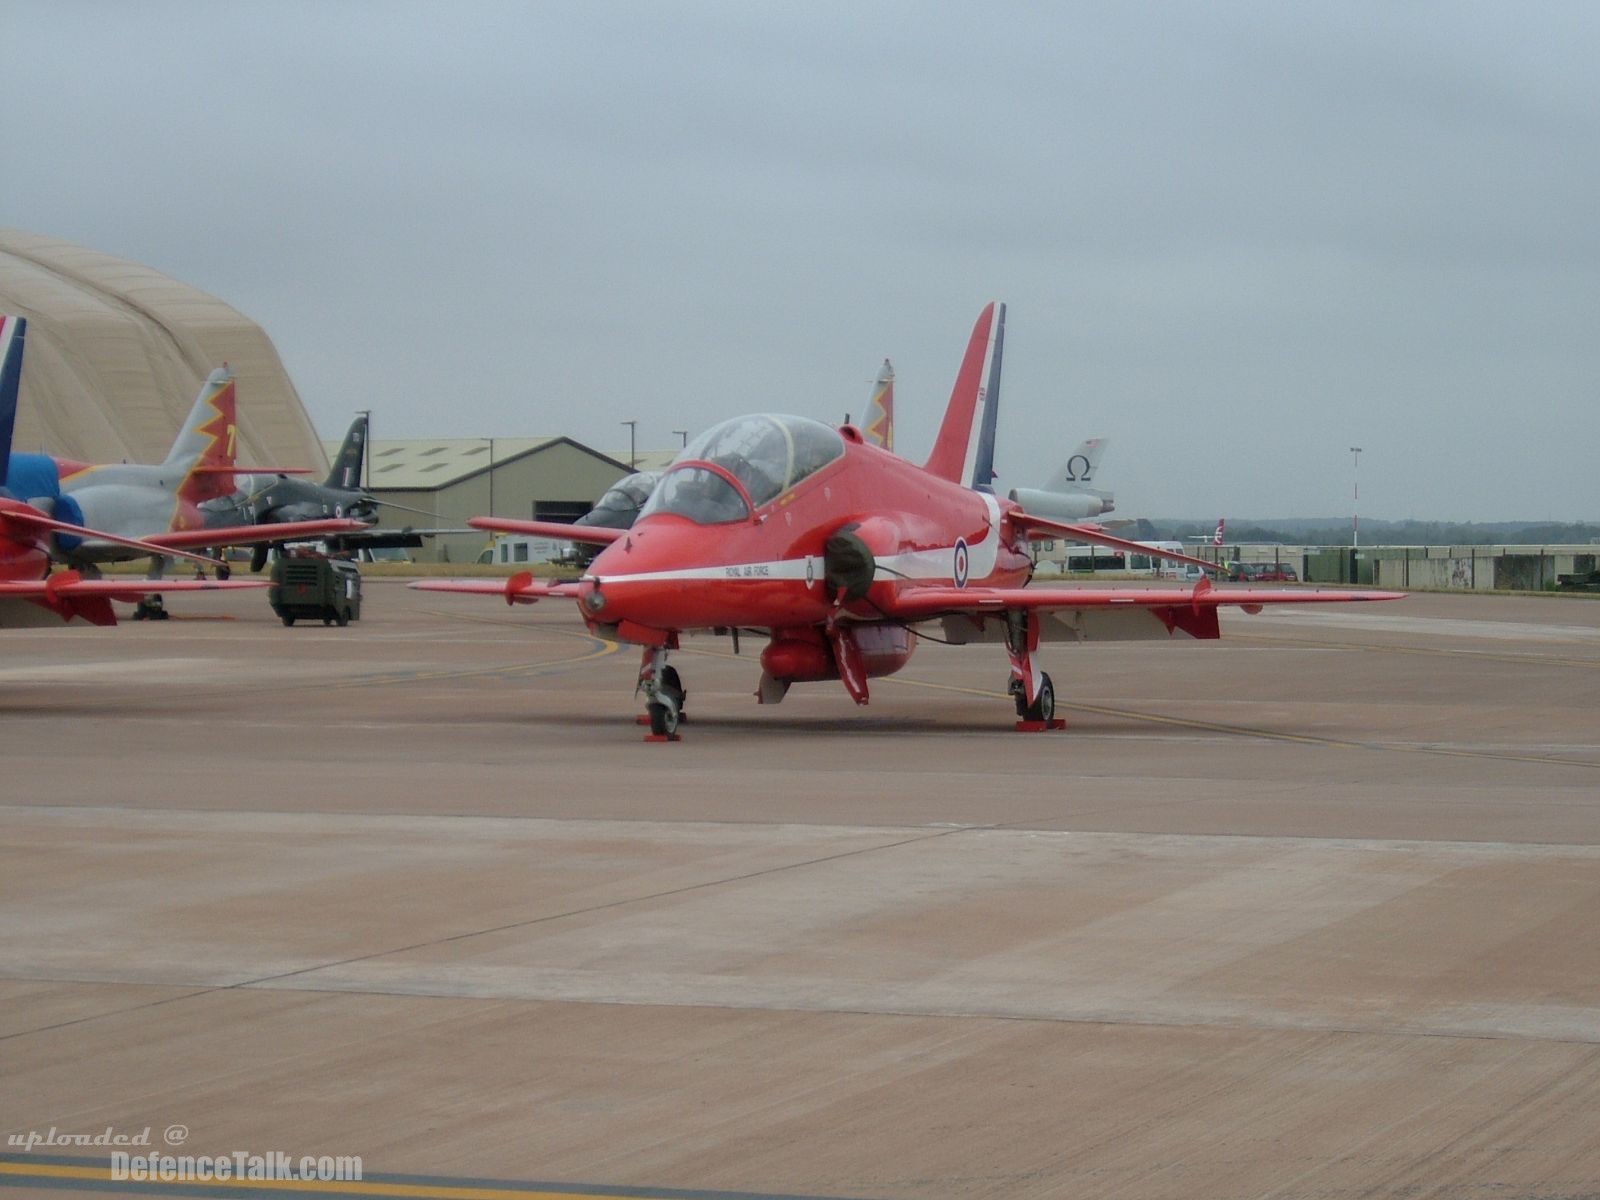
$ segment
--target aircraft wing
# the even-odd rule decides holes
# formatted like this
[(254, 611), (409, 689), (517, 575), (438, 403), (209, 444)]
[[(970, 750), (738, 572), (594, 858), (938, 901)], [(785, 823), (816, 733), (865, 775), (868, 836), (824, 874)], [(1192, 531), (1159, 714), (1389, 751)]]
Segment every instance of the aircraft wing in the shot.
[(1106, 527), (1096, 524), (1076, 524), (1038, 516), (1020, 510), (1009, 513), (1009, 520), (1032, 540), (1065, 537), (1086, 543), (1103, 545), (1112, 548), (1202, 567), (1208, 570), (1217, 570), (1215, 563), (1157, 547), (1116, 537), (1106, 531)]
[[(55, 613), (64, 621), (79, 617), (93, 624), (114, 625), (117, 619), (109, 604), (113, 600), (135, 603), (151, 593), (253, 589), (270, 586), (264, 581), (101, 579), (83, 579), (76, 570), (57, 572), (41, 580), (0, 582), (0, 625), (35, 623), (26, 619), (28, 614), (42, 618), (39, 608)], [(24, 618), (20, 623), (14, 620), (20, 608)]]
[(151, 536), (144, 541), (153, 547), (148, 553), (163, 554), (190, 548), (205, 548), (305, 540), (366, 530), (368, 526), (359, 521), (347, 519), (328, 519), (324, 520), (260, 524), (167, 532)]
[(887, 616), (911, 622), (941, 618), (967, 623), (984, 632), (985, 618), (999, 618), (1012, 611), (1034, 611), (1055, 617), (1054, 625), (1044, 631), (1048, 640), (1147, 637), (1180, 630), (1198, 639), (1212, 639), (1220, 636), (1217, 613), (1225, 605), (1255, 614), (1268, 605), (1403, 600), (1404, 592), (1298, 589), (1215, 588), (1203, 577), (1193, 589), (1142, 587), (1091, 587), (958, 588), (947, 586), (903, 589), (880, 609)]
[(311, 469), (300, 467), (274, 467), (226, 465), (197, 465), (190, 468), (189, 474), (222, 476), (235, 475), (311, 475)]
[(545, 598), (576, 598), (579, 591), (575, 582), (535, 579), (530, 572), (520, 572), (507, 579), (456, 579), (424, 580), (411, 583), (409, 587), (416, 590), (481, 595), (492, 595), (504, 598), (507, 604), (530, 604)]
[(66, 533), (80, 538), (107, 542), (132, 548), (149, 555), (182, 557), (207, 567), (215, 565), (212, 560), (152, 541), (125, 537), (57, 520), (33, 509), (6, 509), (0, 516), (0, 522), (21, 524), (37, 531)]
[(594, 526), (580, 526), (556, 522), (483, 517), (469, 518), (468, 525), (476, 529), (494, 532), (519, 534), (600, 545), (606, 545), (625, 536), (629, 530)]
[(23, 581), (0, 581), (0, 598), (69, 597), (102, 597), (134, 603), (146, 595), (171, 592), (258, 589), (271, 586), (267, 580), (156, 580), (133, 577), (84, 579), (75, 571), (58, 571), (43, 580)]

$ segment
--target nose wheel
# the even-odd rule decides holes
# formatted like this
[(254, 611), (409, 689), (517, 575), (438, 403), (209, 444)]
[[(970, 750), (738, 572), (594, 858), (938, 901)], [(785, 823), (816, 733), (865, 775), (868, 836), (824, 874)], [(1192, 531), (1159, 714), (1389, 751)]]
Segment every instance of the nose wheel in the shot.
[(686, 699), (686, 691), (683, 687), (678, 673), (673, 666), (665, 666), (661, 672), (661, 676), (655, 695), (647, 700), (647, 710), (652, 736), (675, 736), (678, 725), (684, 718), (684, 706)]
[(666, 738), (675, 736), (681, 713), (673, 704), (669, 697), (647, 703), (647, 715), (652, 736)]
[(646, 716), (650, 729), (650, 740), (678, 740), (677, 729), (684, 717), (684, 707), (687, 694), (677, 670), (666, 663), (667, 650), (663, 648), (652, 648), (645, 651), (639, 679), (639, 689), (644, 692), (646, 701)]

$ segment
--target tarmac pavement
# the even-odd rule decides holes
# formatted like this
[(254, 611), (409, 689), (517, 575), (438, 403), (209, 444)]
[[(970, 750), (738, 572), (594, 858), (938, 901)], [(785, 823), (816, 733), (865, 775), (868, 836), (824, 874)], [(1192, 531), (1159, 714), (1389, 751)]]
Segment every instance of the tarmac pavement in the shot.
[[(649, 745), (635, 723), (637, 651), (589, 638), (566, 603), (518, 608), (369, 581), (363, 619), (348, 628), (280, 627), (256, 593), (174, 597), (169, 622), (0, 632), (0, 1118), (5, 1133), (138, 1131), (185, 1127), (181, 1152), (360, 1155), (367, 1179), (321, 1191), (356, 1196), (704, 1195), (850, 1197), (1585, 1197), (1600, 1191), (1600, 603), (1582, 598), (1417, 595), (1395, 604), (1225, 618), (1223, 641), (1048, 646), (1065, 732), (1014, 733), (1002, 648), (927, 644), (859, 710), (836, 684), (799, 685), (775, 708), (754, 704), (759, 645), (698, 638), (674, 658), (690, 694), (681, 744)], [(105, 1147), (0, 1148), (0, 1186), (140, 1192), (107, 1182)]]

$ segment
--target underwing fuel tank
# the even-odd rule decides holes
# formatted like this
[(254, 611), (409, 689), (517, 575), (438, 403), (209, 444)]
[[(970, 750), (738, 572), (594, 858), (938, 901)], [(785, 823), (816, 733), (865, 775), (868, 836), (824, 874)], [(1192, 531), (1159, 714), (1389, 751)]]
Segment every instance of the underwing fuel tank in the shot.
[[(786, 682), (814, 682), (839, 679), (839, 671), (833, 649), (817, 630), (782, 631), (764, 649), (760, 658), (763, 671), (774, 679)], [(915, 634), (900, 626), (868, 624), (846, 626), (858, 650), (867, 677), (881, 677), (895, 673), (907, 664), (915, 648)]]
[(1028, 513), (1042, 517), (1072, 521), (1098, 516), (1114, 510), (1112, 493), (1084, 492), (1061, 493), (1036, 489), (1019, 488), (1011, 491), (1008, 496)]

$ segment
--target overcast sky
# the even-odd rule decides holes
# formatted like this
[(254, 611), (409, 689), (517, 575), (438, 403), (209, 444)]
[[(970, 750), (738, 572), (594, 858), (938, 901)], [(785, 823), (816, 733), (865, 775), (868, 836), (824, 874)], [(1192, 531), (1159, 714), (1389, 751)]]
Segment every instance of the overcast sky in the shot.
[(569, 434), (607, 451), (627, 444), (621, 420), (638, 418), (641, 448), (748, 410), (858, 417), (883, 357), (898, 369), (899, 448), (919, 459), (931, 442), (970, 328), (987, 299), (1009, 302), (999, 460), (1005, 486), (1035, 484), (1084, 436), (1110, 437), (1101, 479), (1125, 515), (1311, 516), (1349, 512), (1353, 446), (1359, 444), (1363, 516), (1600, 519), (1600, 6), (1578, 3), (877, 4), (655, 3), (0, 3), (8, 65), (0, 78), (0, 224), (53, 235), (149, 265), (225, 299), (267, 329), (324, 437), (339, 435), (355, 408), (374, 409), (374, 436)]

